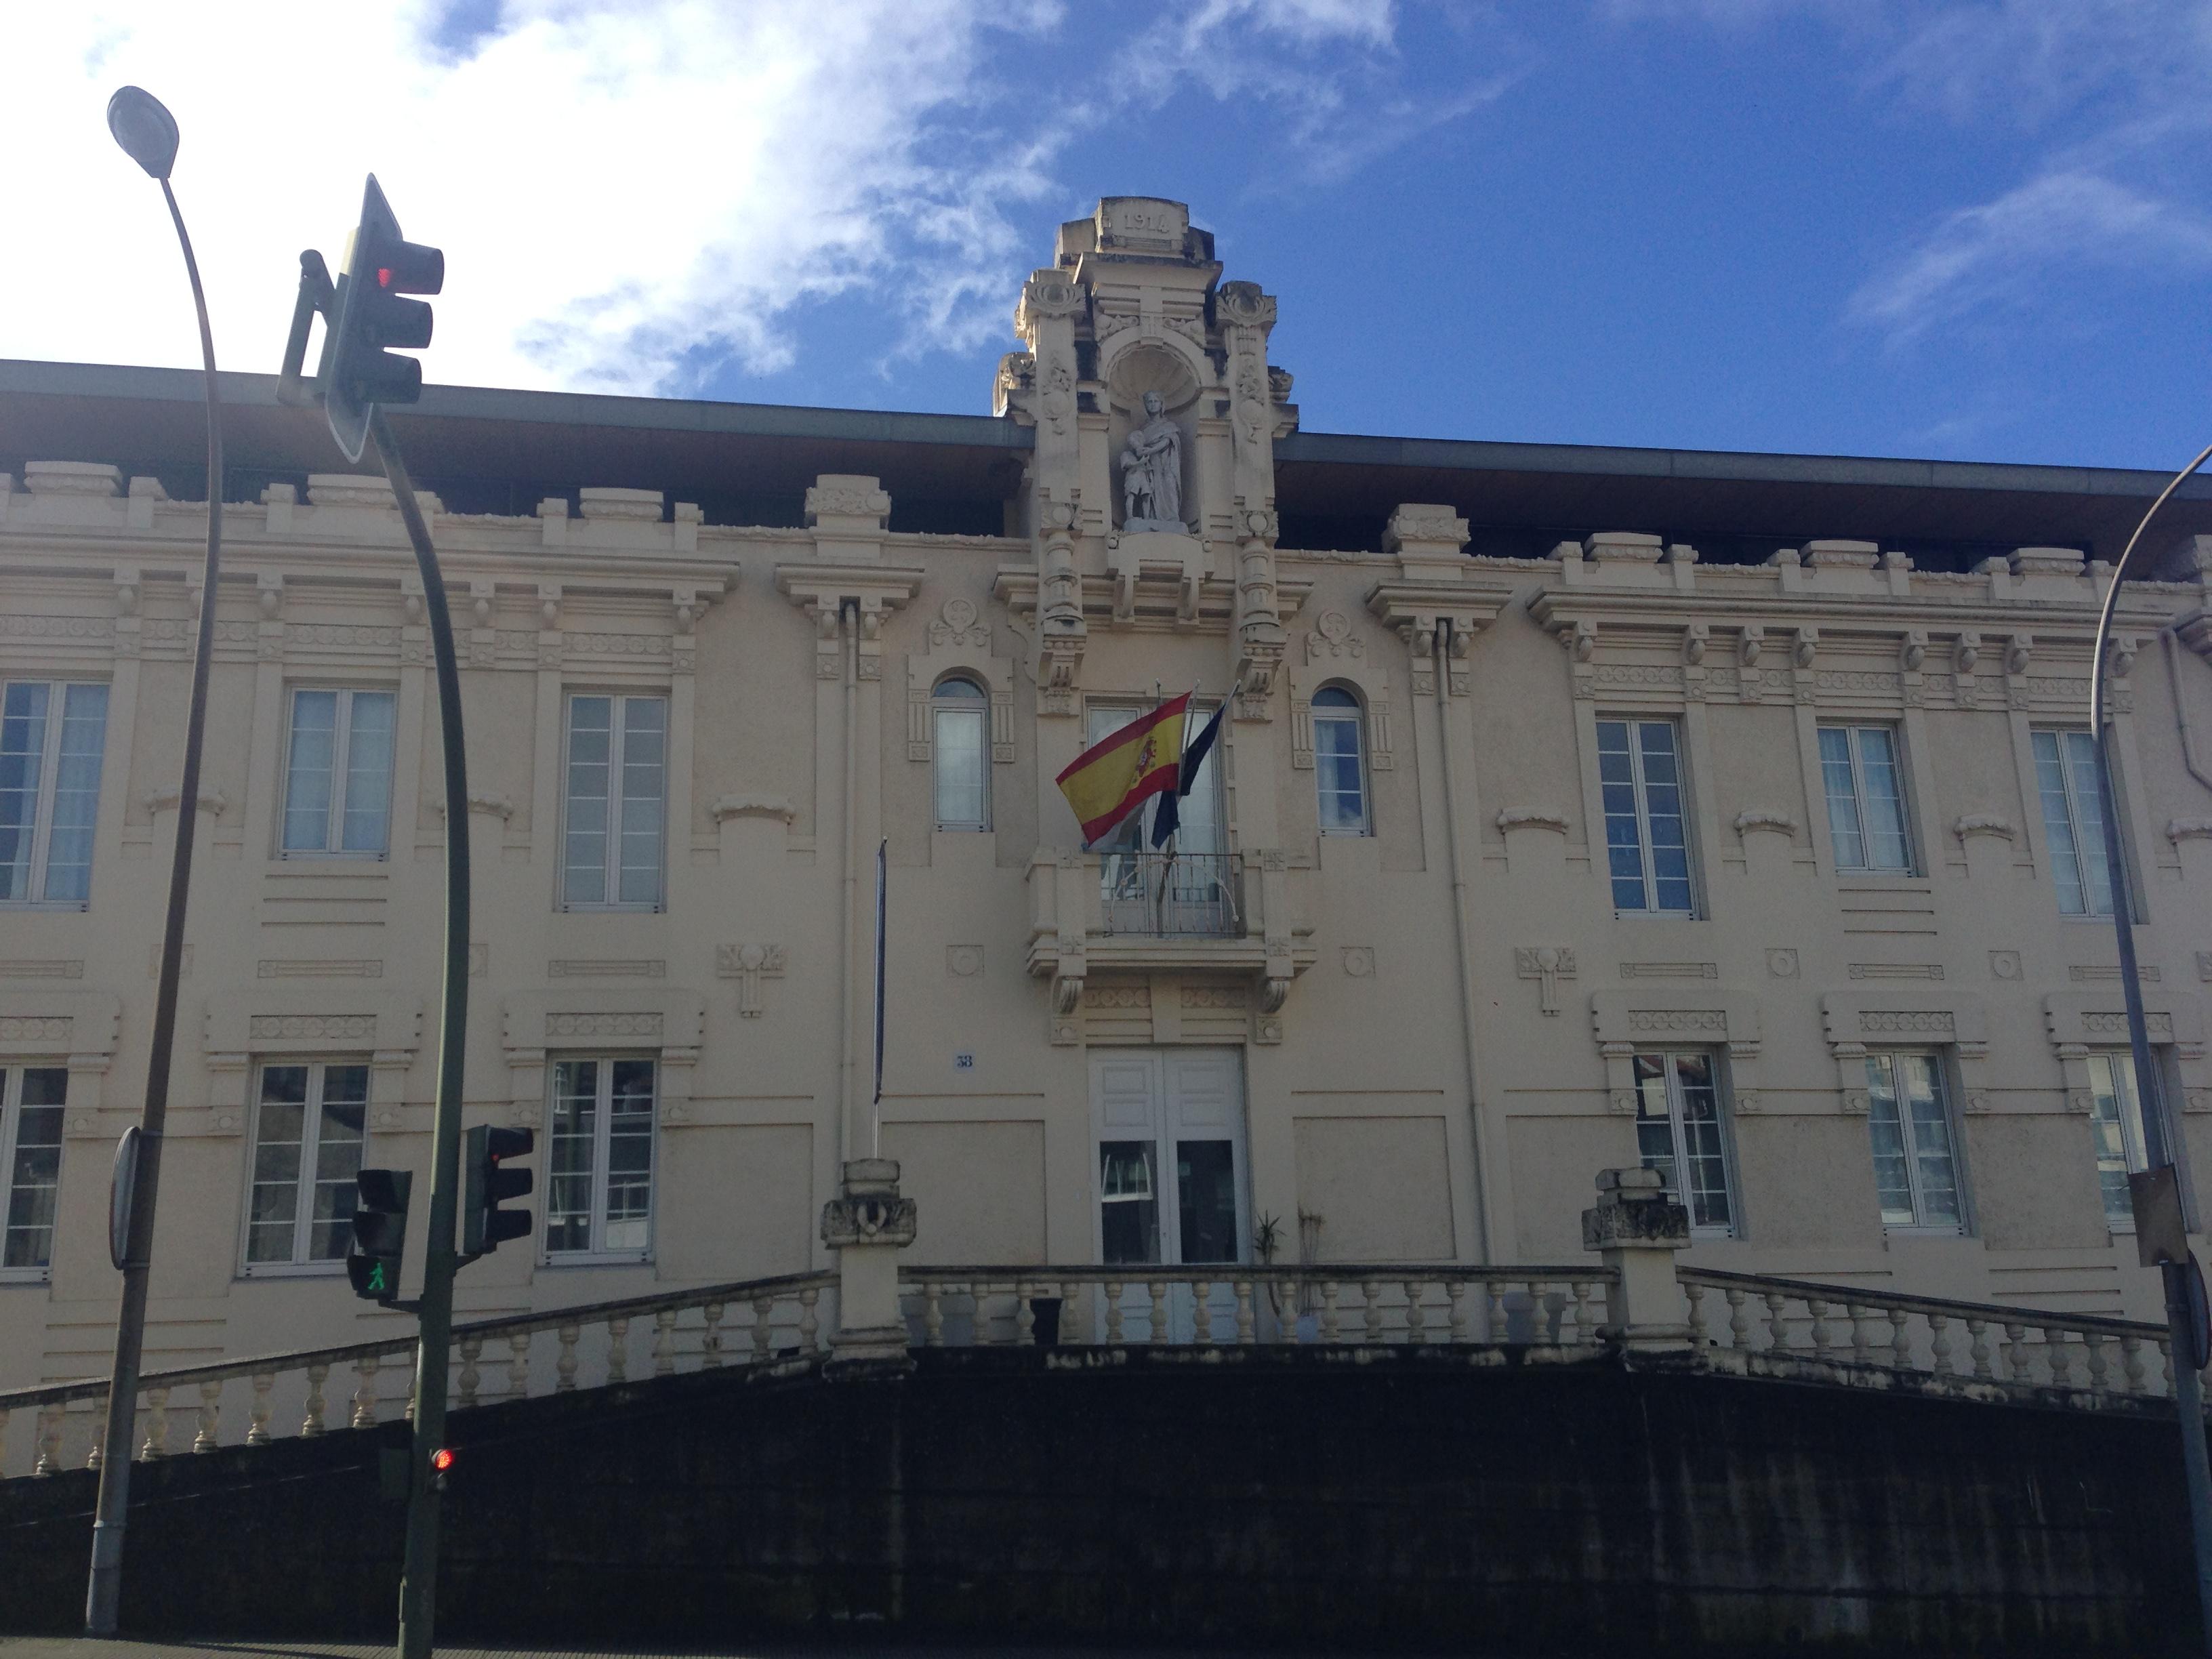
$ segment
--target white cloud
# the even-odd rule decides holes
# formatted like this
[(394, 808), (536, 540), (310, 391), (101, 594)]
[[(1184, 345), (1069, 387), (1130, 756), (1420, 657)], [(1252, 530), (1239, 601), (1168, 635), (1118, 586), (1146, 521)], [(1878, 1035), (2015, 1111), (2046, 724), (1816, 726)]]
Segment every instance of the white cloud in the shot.
[(2095, 173), (2069, 171), (2045, 174), (1986, 204), (1952, 213), (1904, 258), (1860, 288), (1849, 303), (1850, 319), (1881, 327), (1899, 341), (1984, 306), (2032, 301), (2041, 282), (2055, 271), (2085, 267), (2188, 276), (2212, 269), (2212, 220), (2202, 213), (2142, 194)]
[(430, 370), (445, 381), (635, 392), (683, 389), (701, 355), (768, 371), (792, 362), (791, 307), (865, 283), (879, 284), (918, 330), (954, 337), (1004, 322), (1002, 269), (1018, 250), (1005, 210), (1048, 189), (1037, 146), (990, 95), (985, 64), (995, 34), (1048, 28), (1060, 9), (1040, 0), (755, 0), (742, 8), (702, 0), (506, 0), (494, 27), (454, 52), (435, 40), (444, 9), (423, 0), (368, 8), (230, 0), (222, 7), (124, 0), (90, 9), (23, 7), (11, 20), (9, 94), (0, 108), (0, 151), (14, 157), (8, 209), (17, 252), (0, 265), (0, 355), (196, 365), (198, 345), (159, 198), (102, 131), (106, 95), (126, 81), (149, 87), (176, 112), (185, 137), (175, 181), (208, 282), (220, 361), (228, 368), (273, 370), (291, 307), (300, 248), (318, 246), (335, 260), (357, 204), (358, 179), (374, 166), (411, 236), (444, 246), (449, 274)]

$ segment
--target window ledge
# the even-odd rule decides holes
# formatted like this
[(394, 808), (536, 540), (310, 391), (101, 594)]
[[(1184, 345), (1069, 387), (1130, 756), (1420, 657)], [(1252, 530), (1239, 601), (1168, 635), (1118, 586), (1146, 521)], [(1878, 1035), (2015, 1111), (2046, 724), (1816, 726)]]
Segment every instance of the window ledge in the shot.
[(562, 1270), (575, 1268), (641, 1267), (653, 1266), (653, 1259), (650, 1254), (605, 1254), (563, 1253), (559, 1255), (541, 1255), (538, 1264), (541, 1269)]
[(240, 1267), (235, 1277), (240, 1280), (252, 1280), (282, 1279), (321, 1279), (343, 1277), (345, 1272), (345, 1261), (342, 1258), (332, 1261), (275, 1263), (258, 1263)]
[(52, 1274), (50, 1267), (17, 1267), (0, 1269), (0, 1286), (13, 1285), (30, 1286), (44, 1285), (51, 1283)]
[(0, 900), (0, 911), (19, 912), (82, 913), (88, 911), (90, 904), (88, 900)]

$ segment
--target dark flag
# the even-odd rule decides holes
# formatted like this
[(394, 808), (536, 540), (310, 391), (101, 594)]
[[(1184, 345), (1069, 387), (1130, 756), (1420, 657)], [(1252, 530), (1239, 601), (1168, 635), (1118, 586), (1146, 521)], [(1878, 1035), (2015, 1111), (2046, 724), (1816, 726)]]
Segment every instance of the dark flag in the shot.
[(1161, 793), (1156, 805), (1150, 843), (1156, 849), (1163, 846), (1179, 827), (1179, 800), (1192, 792), (1201, 765), (1218, 737), (1228, 703), (1225, 697), (1194, 738), (1185, 745), (1182, 756), (1178, 781), (1175, 789)]

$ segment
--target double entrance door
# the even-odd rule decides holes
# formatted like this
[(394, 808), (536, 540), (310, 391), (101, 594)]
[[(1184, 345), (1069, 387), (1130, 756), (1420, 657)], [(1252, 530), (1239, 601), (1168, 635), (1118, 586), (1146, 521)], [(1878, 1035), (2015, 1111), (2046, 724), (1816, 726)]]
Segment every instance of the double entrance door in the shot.
[[(1188, 1284), (1170, 1288), (1165, 1307), (1157, 1306), (1141, 1270), (1146, 1266), (1193, 1267), (1246, 1261), (1250, 1233), (1240, 1051), (1233, 1049), (1176, 1048), (1093, 1052), (1090, 1085), (1097, 1144), (1097, 1248), (1101, 1263), (1133, 1270), (1121, 1296), (1123, 1340), (1139, 1342), (1153, 1337), (1153, 1321), (1164, 1322), (1163, 1339), (1189, 1342), (1203, 1310), (1217, 1339), (1233, 1340), (1236, 1310), (1233, 1289), (1225, 1283), (1212, 1285), (1201, 1311)], [(1097, 1308), (1103, 1340), (1105, 1309)]]

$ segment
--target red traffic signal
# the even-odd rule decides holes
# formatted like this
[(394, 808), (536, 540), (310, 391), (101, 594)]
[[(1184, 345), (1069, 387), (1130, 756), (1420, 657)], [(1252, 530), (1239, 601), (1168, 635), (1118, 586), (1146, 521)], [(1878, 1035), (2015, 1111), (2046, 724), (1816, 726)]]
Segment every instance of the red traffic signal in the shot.
[(445, 279), (442, 250), (406, 241), (374, 174), (367, 181), (361, 216), (336, 285), (319, 374), (325, 410), (334, 438), (350, 461), (361, 459), (372, 410), (380, 404), (412, 403), (420, 398), (422, 372), (418, 360), (395, 353), (427, 347), (432, 339), (433, 313), (428, 304), (401, 295), (439, 293)]

